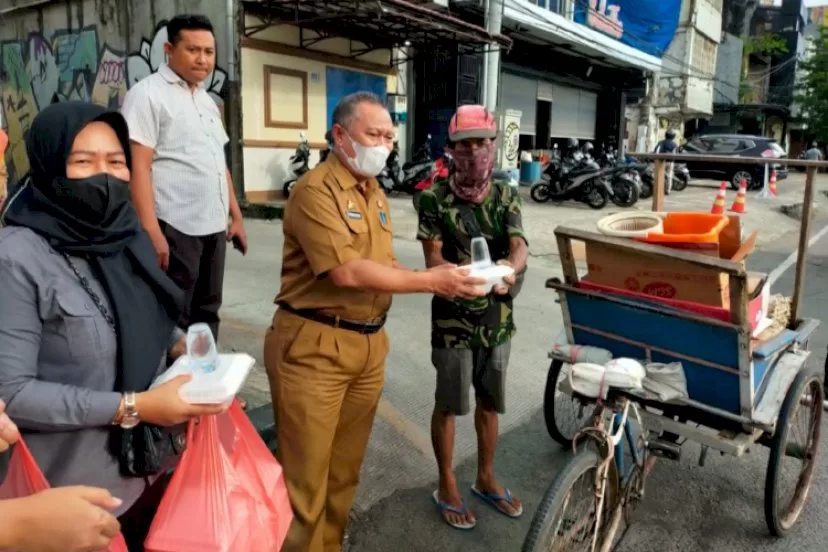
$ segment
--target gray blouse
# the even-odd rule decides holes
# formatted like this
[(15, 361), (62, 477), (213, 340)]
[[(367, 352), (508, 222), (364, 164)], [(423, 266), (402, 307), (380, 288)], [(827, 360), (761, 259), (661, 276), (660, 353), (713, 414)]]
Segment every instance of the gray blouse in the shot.
[[(0, 389), (0, 396), (7, 404), (7, 413), (20, 429), (36, 461), (52, 486), (84, 485), (105, 488), (124, 502), (115, 515), (125, 512), (144, 491), (148, 483), (145, 478), (121, 477), (117, 460), (108, 451), (109, 432), (120, 402), (120, 394), (113, 391), (116, 375), (116, 337), (63, 257), (42, 238), (28, 228), (7, 227), (0, 229)], [(103, 289), (83, 259), (73, 257), (73, 262), (111, 313), (110, 307)], [(180, 329), (171, 336), (170, 347), (184, 334)], [(166, 355), (159, 362), (159, 373), (166, 369)]]

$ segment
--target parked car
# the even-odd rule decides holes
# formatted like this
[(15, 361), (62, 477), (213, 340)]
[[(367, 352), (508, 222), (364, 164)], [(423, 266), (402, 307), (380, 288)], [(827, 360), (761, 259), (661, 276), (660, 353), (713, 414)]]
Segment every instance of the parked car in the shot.
[[(773, 138), (749, 135), (729, 134), (709, 134), (693, 138), (683, 146), (682, 151), (687, 154), (729, 157), (763, 157), (784, 160), (788, 154)], [(729, 181), (732, 188), (737, 190), (742, 180), (747, 182), (748, 189), (761, 189), (764, 184), (764, 167), (748, 164), (742, 165), (731, 163), (701, 162), (687, 162), (688, 168), (693, 178), (710, 178)], [(770, 166), (777, 171), (777, 181), (788, 177), (787, 167), (782, 163), (777, 163)]]

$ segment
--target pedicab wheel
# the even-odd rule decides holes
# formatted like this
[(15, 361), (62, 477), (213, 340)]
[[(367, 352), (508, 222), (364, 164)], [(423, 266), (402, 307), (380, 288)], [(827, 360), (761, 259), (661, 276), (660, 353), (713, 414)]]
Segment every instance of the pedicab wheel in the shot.
[[(782, 405), (774, 434), (771, 441), (765, 488), (765, 512), (766, 522), (771, 533), (775, 536), (786, 536), (796, 522), (805, 506), (813, 479), (818, 452), (822, 416), (823, 390), (819, 375), (815, 371), (804, 370), (797, 375), (789, 389)], [(793, 479), (793, 491), (790, 499), (786, 499), (783, 487), (783, 460), (798, 460), (800, 464), (799, 471), (786, 479)], [(804, 443), (794, 443), (792, 439), (802, 438)]]
[[(596, 510), (597, 504), (595, 493), (596, 470), (601, 460), (595, 449), (587, 448), (582, 450), (565, 465), (547, 490), (532, 520), (529, 530), (522, 546), (522, 552), (545, 552), (552, 550), (563, 552), (589, 550), (596, 530), (603, 533), (618, 499), (619, 493), (617, 472), (614, 462), (610, 462), (605, 497), (600, 525), (596, 528)], [(599, 535), (597, 549), (600, 550), (603, 541), (608, 535)]]
[(558, 390), (558, 384), (566, 378), (568, 372), (563, 368), (568, 365), (556, 359), (551, 362), (546, 383), (543, 408), (545, 424), (550, 437), (564, 447), (571, 448), (574, 437), (591, 419), (593, 408), (577, 399)]

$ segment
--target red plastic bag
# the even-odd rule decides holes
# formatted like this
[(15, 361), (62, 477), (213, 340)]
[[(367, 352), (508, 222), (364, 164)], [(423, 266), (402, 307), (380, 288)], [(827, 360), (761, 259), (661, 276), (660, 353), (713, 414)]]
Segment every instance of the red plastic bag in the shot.
[[(0, 486), (0, 500), (23, 498), (46, 490), (51, 487), (21, 437), (16, 446), (12, 455), (6, 477)], [(104, 552), (128, 552), (123, 536), (119, 533)]]
[(198, 424), (191, 420), (188, 430), (188, 445), (164, 495), (145, 543), (145, 552), (271, 552), (280, 550), (293, 518), (293, 514), (281, 468), (236, 400), (226, 415), (200, 417)]

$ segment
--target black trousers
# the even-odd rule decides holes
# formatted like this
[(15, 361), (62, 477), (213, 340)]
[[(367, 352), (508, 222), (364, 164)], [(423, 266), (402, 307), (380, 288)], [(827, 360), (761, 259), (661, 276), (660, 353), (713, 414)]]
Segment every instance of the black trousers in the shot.
[(167, 274), (186, 294), (185, 308), (178, 325), (186, 331), (190, 324), (205, 323), (209, 325), (217, 342), (219, 327), (219, 310), (222, 303), (222, 295), (226, 253), (226, 231), (205, 236), (190, 236), (179, 231), (164, 221), (159, 220), (160, 227), (166, 238), (170, 249), (170, 258)]
[(122, 532), (129, 552), (145, 552), (144, 543), (171, 476), (169, 474), (160, 477), (153, 485), (149, 487), (133, 506), (119, 517)]

